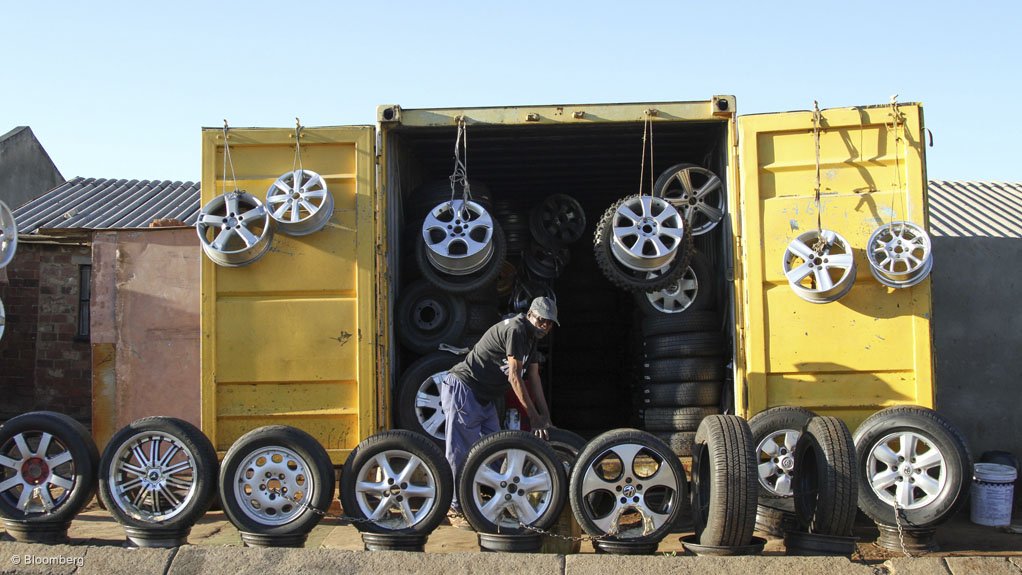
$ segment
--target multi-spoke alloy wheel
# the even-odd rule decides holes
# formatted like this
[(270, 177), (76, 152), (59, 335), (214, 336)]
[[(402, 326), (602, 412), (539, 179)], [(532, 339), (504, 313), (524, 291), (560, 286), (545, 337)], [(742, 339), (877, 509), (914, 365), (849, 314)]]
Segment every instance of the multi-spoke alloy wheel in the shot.
[(307, 170), (295, 170), (280, 176), (267, 190), (266, 203), (270, 216), (278, 222), (281, 231), (291, 236), (303, 236), (321, 230), (332, 217), (334, 202), (324, 179), (320, 174)]
[(556, 521), (564, 505), (567, 482), (564, 466), (556, 453), (543, 441), (528, 433), (519, 431), (502, 431), (485, 437), (473, 446), (466, 458), (459, 485), (459, 502), (468, 521), (478, 532), (509, 534), (526, 532), (525, 525), (546, 530)]
[(119, 523), (134, 530), (128, 536), (160, 538), (170, 530), (177, 530), (180, 536), (186, 537), (189, 529), (208, 509), (216, 494), (217, 459), (213, 446), (201, 431), (187, 422), (169, 417), (150, 417), (135, 421), (119, 431), (112, 437), (103, 453), (100, 464), (99, 483), (100, 496), (109, 511)]
[(494, 221), (486, 209), (476, 202), (460, 200), (452, 200), (435, 206), (426, 217), (422, 226), (422, 234), (428, 259), (437, 269), (451, 275), (467, 275), (482, 269), (491, 259), (494, 250), (493, 241)]
[(866, 252), (872, 274), (880, 283), (893, 288), (902, 288), (914, 286), (924, 280), (931, 273), (933, 262), (930, 236), (919, 226), (911, 222), (899, 221), (884, 225), (875, 230), (868, 240)]
[(9, 419), (0, 429), (0, 516), (7, 520), (37, 523), (69, 522), (93, 496), (96, 482), (95, 471), (99, 459), (97, 450), (87, 430), (80, 424), (68, 416), (52, 412), (32, 412)]
[(725, 195), (722, 181), (713, 172), (691, 164), (679, 164), (669, 168), (659, 176), (654, 185), (654, 195), (665, 199), (681, 212), (693, 235), (705, 234), (717, 226), (723, 217), (725, 205)]
[(580, 454), (572, 471), (570, 486), (570, 500), (573, 511), (582, 528), (590, 535), (621, 540), (658, 542), (665, 536), (677, 518), (688, 491), (686, 478), (678, 458), (666, 444), (652, 434), (632, 429), (620, 429), (607, 432), (593, 439)]
[(423, 434), (431, 438), (439, 445), (443, 445), (446, 431), (445, 420), (440, 397), (443, 377), (447, 371), (461, 360), (463, 356), (438, 351), (421, 358), (411, 365), (402, 375), (399, 383), (398, 412), (400, 426), (404, 429)]
[(2, 300), (0, 300), (0, 339), (2, 339), (5, 330), (5, 326), (6, 320), (5, 309)]
[(785, 252), (783, 260), (783, 270), (791, 288), (801, 298), (812, 303), (830, 303), (843, 297), (853, 286), (856, 276), (856, 264), (850, 244), (840, 235), (830, 230), (815, 230), (804, 233), (790, 242)]
[(437, 446), (422, 435), (402, 430), (381, 432), (366, 439), (350, 454), (342, 472), (340, 484), (340, 496), (346, 514), (364, 520), (354, 523), (359, 530), (382, 533), (398, 532), (427, 534), (435, 529), (443, 519), (450, 506), (454, 487), (450, 466)]
[(918, 433), (906, 430), (886, 435), (873, 445), (867, 456), (866, 467), (872, 491), (885, 503), (907, 510), (915, 509), (928, 505), (941, 493), (947, 480), (947, 463), (944, 457), (928, 438)]
[(242, 191), (236, 190), (216, 197), (204, 206), (196, 223), (196, 228), (204, 253), (216, 264), (227, 267), (236, 267), (251, 264), (266, 254), (270, 247), (274, 230), (273, 221), (265, 207), (255, 196)]
[(15, 219), (10, 209), (0, 200), (0, 269), (9, 264), (13, 258), (17, 247), (17, 227)]
[(660, 269), (670, 263), (677, 253), (685, 234), (685, 225), (678, 211), (663, 199), (642, 195), (627, 198), (618, 204), (612, 222), (613, 241), (611, 249), (618, 262), (630, 269), (638, 271), (650, 271)]
[(543, 246), (554, 249), (576, 242), (582, 237), (586, 226), (586, 218), (583, 208), (576, 199), (564, 194), (556, 194), (546, 197), (534, 207), (530, 214), (529, 223), (532, 237)]
[[(804, 427), (815, 414), (804, 408), (793, 406), (778, 406), (758, 413), (748, 421), (756, 451), (756, 463), (758, 467), (759, 493), (760, 504), (770, 507), (782, 506), (789, 508), (795, 469), (795, 447)], [(786, 504), (782, 505), (780, 499), (787, 499)]]

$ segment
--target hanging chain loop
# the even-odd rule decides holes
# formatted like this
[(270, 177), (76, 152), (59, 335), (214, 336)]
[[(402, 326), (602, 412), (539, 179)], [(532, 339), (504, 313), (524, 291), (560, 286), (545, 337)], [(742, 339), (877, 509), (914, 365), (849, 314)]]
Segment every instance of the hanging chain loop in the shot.
[(471, 196), (470, 185), (467, 174), (467, 165), (468, 161), (467, 154), (467, 126), (464, 116), (458, 116), (456, 120), (457, 124), (457, 133), (454, 151), (454, 168), (450, 179), (451, 193), (450, 202), (454, 201), (458, 185), (460, 184), (462, 188), (462, 195), (461, 199), (465, 202), (471, 201)]
[(240, 192), (237, 185), (237, 179), (230, 152), (229, 141), (229, 128), (228, 121), (224, 119), (223, 135), (224, 139), (224, 160), (222, 184), (222, 189), (225, 194), (227, 189), (226, 183), (227, 181), (227, 171), (229, 165), (234, 186), (233, 192)]
[(822, 216), (821, 187), (821, 155), (820, 132), (822, 121), (822, 114), (819, 108), (818, 101), (814, 100), (813, 125), (815, 153), (815, 186), (814, 190), (815, 206), (817, 214), (817, 229), (822, 237)]
[(644, 115), (641, 164), (640, 171), (639, 195), (643, 195), (643, 186), (645, 178), (646, 153), (647, 149), (647, 139), (648, 145), (650, 161), (650, 197), (654, 195), (653, 185), (654, 183), (653, 154), (653, 136), (652, 117), (656, 114), (656, 110), (648, 109), (644, 111)]

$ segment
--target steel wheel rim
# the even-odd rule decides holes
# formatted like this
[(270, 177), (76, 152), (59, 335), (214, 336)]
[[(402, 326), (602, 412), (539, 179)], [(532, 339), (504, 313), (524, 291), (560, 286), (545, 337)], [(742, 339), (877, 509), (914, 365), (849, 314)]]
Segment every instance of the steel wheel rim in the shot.
[(488, 263), (493, 253), (493, 234), (494, 222), (488, 211), (479, 204), (473, 201), (453, 200), (436, 205), (426, 217), (422, 225), (422, 235), (429, 261), (440, 270), (453, 275), (466, 275), (479, 270)]
[(866, 461), (866, 471), (871, 489), (886, 504), (907, 510), (918, 509), (935, 501), (946, 486), (948, 464), (943, 455), (930, 438), (911, 431), (903, 430), (893, 432), (885, 436), (871, 446)]
[[(688, 309), (696, 299), (699, 287), (698, 280), (692, 267), (688, 266), (685, 271), (679, 279), (662, 290), (646, 293), (645, 296), (653, 308), (660, 312), (669, 314), (680, 313)], [(661, 275), (663, 270), (647, 273), (647, 279), (652, 279)]]
[[(580, 205), (575, 199), (563, 194), (556, 194), (545, 198), (538, 207), (538, 226), (550, 237), (563, 244), (573, 243), (581, 238), (584, 233), (586, 223), (585, 214)], [(536, 239), (542, 241), (542, 237)]]
[(650, 196), (641, 195), (626, 199), (616, 209), (611, 222), (613, 240), (611, 244), (611, 252), (619, 262), (626, 267), (638, 271), (648, 271), (664, 267), (674, 258), (684, 237), (685, 224), (679, 212), (669, 203), (663, 199)]
[(430, 296), (426, 296), (415, 301), (412, 307), (413, 317), (413, 323), (417, 329), (424, 333), (432, 332), (443, 327), (448, 320), (448, 308), (440, 301), (434, 297)]
[(17, 247), (17, 226), (16, 221), (11, 211), (6, 204), (0, 201), (0, 268), (4, 267), (12, 261)]
[(697, 166), (679, 168), (673, 175), (654, 191), (654, 195), (665, 199), (681, 212), (693, 235), (702, 235), (716, 227), (723, 218), (725, 197), (722, 181), (713, 172)]
[(137, 520), (152, 523), (164, 522), (180, 514), (192, 500), (197, 488), (195, 458), (194, 453), (175, 436), (163, 432), (151, 431), (136, 434), (120, 445), (110, 465), (108, 482), (109, 492), (115, 505), (129, 516)]
[(397, 530), (413, 527), (425, 519), (435, 507), (437, 494), (437, 480), (429, 466), (418, 456), (402, 450), (388, 450), (377, 455), (358, 470), (355, 488), (355, 499), (363, 515), (377, 525), (388, 530)]
[(445, 416), (441, 406), (441, 396), (440, 392), (443, 378), (447, 372), (439, 372), (428, 377), (421, 383), (415, 397), (415, 405), (414, 409), (416, 417), (421, 427), (432, 437), (441, 440), (446, 438)]
[(264, 205), (254, 196), (242, 191), (233, 191), (216, 197), (204, 206), (199, 216), (196, 227), (204, 253), (216, 264), (228, 267), (235, 267), (250, 264), (262, 257), (269, 249), (273, 233), (273, 225), (269, 214)]
[(280, 446), (269, 446), (260, 448), (248, 455), (238, 467), (234, 475), (234, 496), (242, 512), (251, 519), (263, 525), (284, 525), (296, 519), (306, 508), (313, 492), (322, 486), (315, 485), (315, 477), (310, 463), (289, 448)]
[(758, 475), (760, 486), (773, 495), (786, 498), (793, 496), (792, 481), (794, 476), (795, 464), (794, 452), (797, 441), (801, 434), (800, 430), (790, 429), (780, 429), (766, 436), (757, 446)]
[(47, 432), (37, 431), (26, 431), (13, 436), (0, 447), (0, 495), (9, 505), (26, 515), (36, 513), (49, 513), (67, 502), (75, 486), (76, 466), (69, 448), (58, 438)]
[(899, 221), (881, 226), (874, 231), (867, 243), (866, 254), (874, 277), (881, 283), (889, 287), (897, 288), (910, 287), (919, 283), (928, 276), (932, 268), (932, 245), (928, 234), (919, 226), (911, 222)]
[(846, 294), (854, 283), (856, 275), (856, 264), (850, 244), (840, 235), (830, 230), (814, 230), (805, 233), (790, 242), (785, 252), (783, 262), (783, 271), (792, 290), (801, 298), (812, 303), (827, 303), (835, 301)]
[[(647, 536), (662, 527), (670, 518), (675, 506), (680, 504), (680, 481), (666, 461), (668, 456), (644, 445), (627, 443), (610, 447), (594, 458), (585, 470), (581, 481), (582, 511), (590, 522), (604, 533), (621, 539)], [(640, 514), (639, 527), (630, 527), (634, 521), (622, 525), (623, 519), (633, 512)], [(672, 452), (669, 457), (677, 457)], [(656, 468), (650, 473), (650, 467)]]
[(268, 189), (266, 195), (266, 204), (269, 214), (278, 224), (282, 232), (295, 236), (307, 235), (322, 229), (332, 217), (334, 200), (323, 177), (318, 173), (307, 170), (295, 170), (280, 176)]
[(555, 471), (549, 468), (535, 455), (522, 449), (503, 449), (492, 454), (479, 465), (472, 479), (472, 500), (481, 515), (499, 528), (518, 529), (520, 520), (524, 525), (532, 525), (542, 517), (553, 503), (552, 496)]

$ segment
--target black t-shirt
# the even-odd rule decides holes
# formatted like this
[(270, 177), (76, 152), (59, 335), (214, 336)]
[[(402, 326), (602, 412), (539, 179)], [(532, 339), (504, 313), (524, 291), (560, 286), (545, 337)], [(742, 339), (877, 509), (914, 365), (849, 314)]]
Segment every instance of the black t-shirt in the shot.
[(503, 320), (488, 329), (463, 360), (449, 370), (471, 388), (480, 402), (487, 403), (505, 394), (510, 385), (508, 374), (509, 367), (507, 357), (515, 357), (523, 367), (522, 377), (524, 377), (524, 368), (537, 361), (536, 339), (533, 335), (533, 329), (523, 313), (514, 317)]

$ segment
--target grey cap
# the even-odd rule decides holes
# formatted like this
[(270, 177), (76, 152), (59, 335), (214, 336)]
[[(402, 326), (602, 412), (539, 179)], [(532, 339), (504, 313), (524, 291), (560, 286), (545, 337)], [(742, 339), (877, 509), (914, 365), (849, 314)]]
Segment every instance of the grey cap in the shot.
[(555, 301), (548, 297), (536, 297), (531, 303), (529, 311), (534, 313), (541, 318), (551, 320), (559, 326), (559, 322), (557, 318), (557, 306)]

